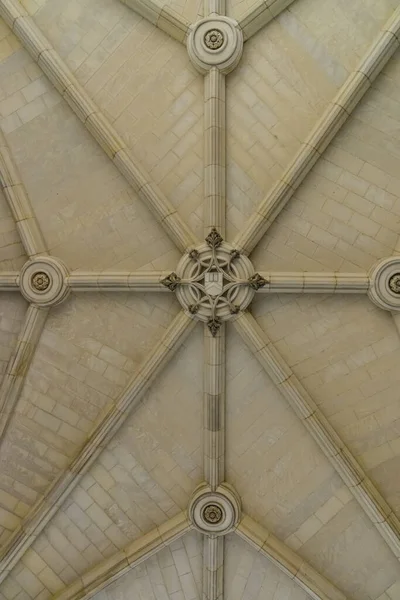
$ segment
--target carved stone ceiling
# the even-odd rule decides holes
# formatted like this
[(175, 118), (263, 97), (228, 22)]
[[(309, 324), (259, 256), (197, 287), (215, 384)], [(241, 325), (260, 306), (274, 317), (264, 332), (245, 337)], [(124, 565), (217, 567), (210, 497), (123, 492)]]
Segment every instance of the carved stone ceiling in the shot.
[(400, 10), (395, 0), (266, 0), (262, 3), (178, 0), (165, 4), (151, 0), (0, 0), (0, 356), (2, 379), (0, 394), (0, 600), (118, 600), (256, 600), (289, 598), (324, 600), (400, 600), (400, 409), (398, 392), (400, 348)]

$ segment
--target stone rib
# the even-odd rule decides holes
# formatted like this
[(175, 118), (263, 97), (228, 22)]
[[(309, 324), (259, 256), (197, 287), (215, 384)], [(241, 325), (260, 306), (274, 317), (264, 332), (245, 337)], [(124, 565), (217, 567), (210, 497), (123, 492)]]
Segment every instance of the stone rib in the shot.
[(70, 70), (22, 7), (18, 0), (0, 0), (0, 14), (10, 26), (23, 45), (105, 152), (117, 168), (126, 178), (141, 199), (145, 203), (179, 249), (183, 251), (198, 244), (198, 240), (187, 225), (183, 221), (173, 206), (167, 199), (145, 170), (132, 160), (125, 143), (97, 106), (89, 97), (85, 90), (78, 82)]
[(153, 271), (149, 272), (143, 271), (136, 272), (79, 272), (71, 273), (68, 277), (68, 284), (73, 292), (92, 292), (96, 291), (100, 292), (115, 291), (154, 292), (169, 292), (170, 290), (160, 282), (171, 273), (162, 271)]
[(225, 473), (225, 386), (225, 325), (223, 324), (214, 338), (206, 325), (204, 328), (204, 454), (204, 468), (205, 480), (211, 487), (213, 491), (224, 481)]
[(17, 228), (23, 246), (26, 253), (29, 258), (33, 258), (37, 255), (48, 254), (46, 247), (39, 225), (37, 221), (17, 166), (3, 134), (0, 129), (0, 187), (3, 191)]
[(315, 600), (346, 600), (346, 596), (315, 569), (295, 552), (282, 542), (266, 529), (245, 514), (242, 518), (236, 530), (236, 534), (250, 544), (256, 551), (261, 553), (302, 588), (306, 591), (309, 596)]
[(392, 510), (330, 424), (297, 378), (252, 316), (248, 313), (243, 313), (234, 322), (234, 326), (242, 338), (286, 399), (311, 435), (333, 466), (392, 551), (396, 558), (400, 560), (400, 522)]
[(242, 230), (232, 244), (247, 255), (252, 251), (290, 199), (320, 157), (339, 131), (400, 44), (400, 8), (398, 8), (386, 24), (373, 45), (339, 91), (303, 144), (292, 162), (279, 180), (250, 217)]
[(184, 43), (188, 34), (190, 26), (190, 22), (186, 20), (183, 16), (177, 13), (166, 4), (162, 6), (151, 0), (120, 0), (126, 5), (138, 14), (179, 42)]
[(174, 541), (180, 538), (191, 529), (186, 513), (182, 512), (168, 521), (127, 546), (85, 573), (65, 589), (54, 596), (54, 600), (87, 600), (138, 565), (149, 558)]
[(0, 274), (0, 291), (18, 291), (19, 289), (18, 281), (19, 273), (17, 272), (4, 272)]
[(4, 376), (0, 390), (0, 446), (7, 428), (23, 388), (24, 383), (44, 326), (48, 315), (49, 309), (40, 309), (30, 304), (27, 311), (24, 322), (17, 340), (16, 347), (8, 363)]
[(167, 330), (160, 341), (148, 356), (125, 389), (110, 407), (104, 418), (93, 430), (90, 434), (87, 441), (79, 453), (72, 461), (67, 471), (62, 473), (52, 484), (44, 497), (39, 500), (22, 523), (5, 544), (0, 562), (0, 582), (2, 582), (40, 533), (78, 483), (84, 474), (120, 428), (133, 408), (138, 404), (151, 383), (172, 357), (196, 323), (182, 311), (177, 316)]
[(366, 294), (370, 286), (370, 281), (368, 275), (361, 273), (319, 272), (261, 272), (260, 274), (268, 283), (258, 290), (259, 293), (309, 293)]
[(262, 28), (279, 15), (284, 10), (290, 6), (295, 0), (266, 0), (255, 7), (251, 7), (240, 20), (238, 23), (243, 32), (244, 41), (248, 40)]
[(204, 189), (204, 237), (208, 235), (212, 228), (216, 228), (220, 234), (224, 237), (225, 227), (226, 181), (226, 118), (225, 95), (225, 75), (220, 72), (218, 68), (213, 67), (205, 76), (204, 83), (205, 94), (204, 99)]
[(224, 582), (224, 536), (219, 537), (204, 536), (203, 549), (203, 600), (223, 600)]

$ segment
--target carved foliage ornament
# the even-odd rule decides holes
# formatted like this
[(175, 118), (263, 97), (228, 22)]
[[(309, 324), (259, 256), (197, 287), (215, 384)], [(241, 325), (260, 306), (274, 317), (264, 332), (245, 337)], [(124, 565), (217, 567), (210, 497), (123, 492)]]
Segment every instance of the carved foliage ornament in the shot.
[(224, 36), (222, 32), (218, 29), (211, 29), (205, 34), (204, 39), (205, 44), (209, 49), (214, 50), (219, 49), (223, 45), (224, 41)]
[(178, 298), (184, 309), (196, 318), (207, 323), (211, 333), (214, 337), (218, 334), (222, 322), (231, 318), (249, 305), (256, 291), (268, 282), (259, 274), (254, 272), (253, 266), (246, 256), (241, 255), (239, 251), (223, 241), (222, 237), (216, 229), (212, 229), (206, 239), (204, 244), (184, 255), (179, 264), (176, 272), (172, 273), (162, 280), (163, 284), (171, 290), (176, 292)]

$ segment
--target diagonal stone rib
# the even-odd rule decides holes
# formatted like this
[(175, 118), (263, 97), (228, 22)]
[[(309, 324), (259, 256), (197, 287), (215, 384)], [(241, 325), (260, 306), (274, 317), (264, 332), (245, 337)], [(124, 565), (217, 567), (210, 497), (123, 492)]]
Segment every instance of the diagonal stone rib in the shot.
[(260, 275), (268, 282), (257, 290), (260, 293), (311, 293), (366, 294), (370, 287), (370, 280), (368, 274), (364, 273), (318, 272), (261, 272)]
[(30, 304), (26, 313), (25, 319), (18, 337), (15, 350), (10, 359), (6, 369), (0, 391), (0, 445), (21, 393), (25, 380), (28, 371), (41, 336), (42, 331), (48, 315), (49, 309), (40, 309)]
[[(165, 286), (162, 282), (170, 273), (169, 271), (139, 271), (135, 272), (79, 272), (71, 273), (68, 277), (68, 284), (73, 292), (92, 292), (96, 291), (101, 292), (113, 291), (154, 292), (170, 292), (169, 288)], [(1, 288), (1, 278), (0, 280), (0, 290)]]
[(315, 569), (295, 552), (277, 538), (265, 528), (246, 515), (242, 518), (236, 530), (237, 535), (243, 539), (272, 562), (303, 589), (315, 600), (346, 600), (346, 596)]
[(203, 600), (223, 600), (224, 582), (224, 536), (216, 537), (204, 536), (203, 547)]
[(213, 491), (224, 481), (225, 473), (225, 373), (225, 326), (223, 323), (215, 337), (213, 337), (208, 327), (204, 325), (204, 461), (204, 468), (205, 480), (210, 486)]
[(85, 573), (65, 589), (54, 596), (54, 600), (85, 600), (92, 597), (113, 582), (149, 558), (174, 541), (180, 538), (191, 529), (186, 513), (182, 512), (175, 517), (141, 537)]
[(190, 26), (190, 22), (186, 20), (183, 16), (177, 13), (166, 4), (163, 7), (152, 0), (120, 0), (126, 5), (138, 14), (179, 42), (184, 43), (188, 34)]
[(0, 582), (2, 582), (40, 533), (78, 483), (84, 474), (120, 428), (133, 408), (136, 407), (154, 379), (162, 370), (183, 342), (195, 325), (195, 321), (190, 318), (182, 311), (177, 316), (167, 330), (160, 341), (150, 353), (124, 390), (110, 407), (102, 420), (91, 432), (85, 444), (78, 454), (72, 461), (67, 471), (61, 473), (48, 490), (45, 496), (39, 500), (22, 523), (5, 544), (0, 561)]
[(400, 44), (400, 6), (386, 24), (375, 42), (356, 69), (349, 77), (320, 119), (281, 178), (262, 201), (254, 213), (250, 216), (243, 229), (238, 235), (232, 245), (247, 254), (251, 252), (285, 206), (301, 183), (352, 113), (371, 85)]
[(252, 316), (248, 313), (242, 313), (233, 323), (237, 331), (286, 399), (303, 423), (306, 428), (334, 467), (394, 554), (400, 561), (400, 522), (392, 510), (330, 424), (290, 368)]
[(207, 72), (204, 81), (204, 115), (204, 188), (204, 237), (208, 235), (213, 228), (217, 229), (220, 234), (224, 237), (225, 225), (226, 181), (226, 117), (225, 94), (225, 75), (220, 72), (218, 68), (214, 67)]
[(23, 246), (28, 257), (32, 258), (38, 255), (48, 254), (45, 243), (21, 177), (19, 171), (3, 134), (0, 129), (0, 187), (3, 191), (17, 228)]
[(117, 168), (126, 178), (141, 199), (149, 208), (157, 220), (164, 228), (171, 239), (182, 252), (199, 243), (192, 231), (183, 221), (173, 206), (164, 195), (155, 183), (151, 180), (150, 175), (131, 158), (125, 143), (97, 106), (89, 97), (85, 90), (78, 82), (70, 70), (22, 7), (18, 0), (0, 0), (0, 14), (12, 29), (23, 45), (89, 131)]
[(243, 32), (244, 42), (249, 39), (262, 28), (279, 15), (284, 10), (290, 6), (295, 0), (265, 0), (261, 4), (251, 7), (240, 20), (238, 23)]

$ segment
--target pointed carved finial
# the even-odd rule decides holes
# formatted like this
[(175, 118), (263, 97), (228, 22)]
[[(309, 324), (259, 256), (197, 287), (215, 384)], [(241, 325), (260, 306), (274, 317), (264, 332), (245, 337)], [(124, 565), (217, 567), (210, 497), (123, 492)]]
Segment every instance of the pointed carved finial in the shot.
[(221, 319), (218, 317), (213, 317), (215, 318), (210, 318), (207, 323), (209, 330), (214, 338), (217, 334), (221, 326)]
[(209, 234), (205, 239), (205, 240), (209, 246), (213, 248), (217, 248), (222, 244), (223, 240), (223, 239), (219, 232), (214, 228), (213, 228)]
[(250, 277), (248, 281), (251, 288), (257, 291), (259, 289), (264, 286), (269, 282), (258, 273), (256, 273)]
[(163, 279), (161, 281), (162, 284), (167, 287), (172, 291), (175, 291), (181, 280), (174, 271), (172, 273)]

